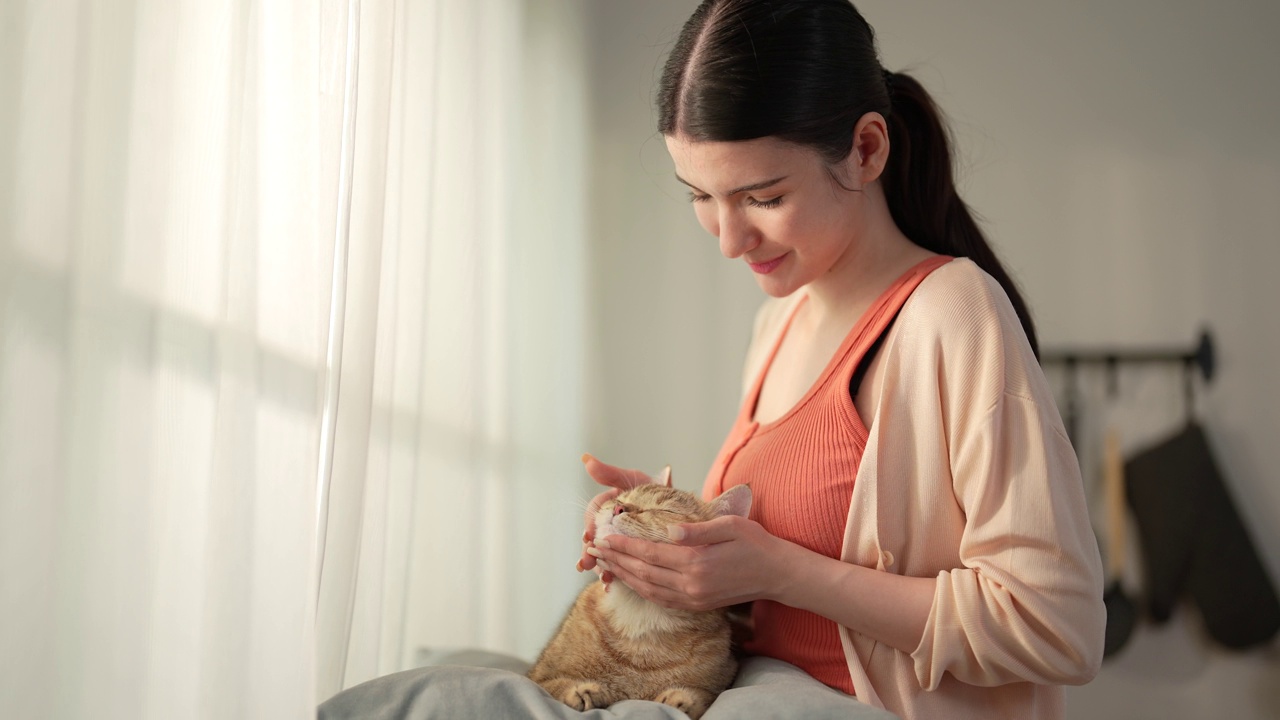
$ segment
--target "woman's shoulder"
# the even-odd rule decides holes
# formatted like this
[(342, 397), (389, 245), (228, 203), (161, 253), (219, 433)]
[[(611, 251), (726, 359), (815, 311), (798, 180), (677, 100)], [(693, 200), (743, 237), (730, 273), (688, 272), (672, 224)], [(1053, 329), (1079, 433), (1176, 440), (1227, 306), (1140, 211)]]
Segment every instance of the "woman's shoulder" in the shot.
[(920, 330), (924, 340), (972, 338), (975, 332), (1002, 334), (1010, 330), (1021, 332), (1021, 326), (1011, 302), (998, 281), (969, 258), (958, 257), (937, 268), (924, 278), (903, 306), (900, 315), (909, 324)]
[(959, 257), (937, 268), (921, 282), (902, 308), (895, 329), (897, 349), (901, 357), (911, 357), (941, 368), (945, 374), (969, 377), (978, 374), (991, 376), (1006, 388), (1022, 393), (1026, 375), (1037, 362), (1011, 302), (999, 282), (970, 259)]
[(951, 309), (958, 312), (968, 312), (986, 315), (1000, 312), (1002, 306), (1007, 305), (1012, 309), (1008, 299), (998, 281), (968, 257), (957, 257), (941, 265), (920, 283), (912, 298), (919, 305), (927, 304), (932, 311)]

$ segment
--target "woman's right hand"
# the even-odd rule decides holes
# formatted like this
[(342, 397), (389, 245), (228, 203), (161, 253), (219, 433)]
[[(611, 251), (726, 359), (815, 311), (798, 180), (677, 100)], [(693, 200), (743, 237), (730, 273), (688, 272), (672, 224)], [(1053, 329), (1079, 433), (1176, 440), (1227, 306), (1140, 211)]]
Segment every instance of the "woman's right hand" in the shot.
[[(639, 470), (621, 468), (607, 464), (588, 454), (583, 454), (582, 460), (589, 476), (598, 483), (610, 488), (595, 496), (590, 502), (584, 514), (583, 552), (576, 568), (581, 572), (596, 568), (596, 558), (586, 553), (587, 548), (593, 546), (595, 531), (594, 516), (603, 504), (614, 498), (622, 492), (636, 486), (657, 482), (654, 478)], [(600, 573), (602, 581), (608, 584), (612, 579), (611, 573), (605, 571)]]

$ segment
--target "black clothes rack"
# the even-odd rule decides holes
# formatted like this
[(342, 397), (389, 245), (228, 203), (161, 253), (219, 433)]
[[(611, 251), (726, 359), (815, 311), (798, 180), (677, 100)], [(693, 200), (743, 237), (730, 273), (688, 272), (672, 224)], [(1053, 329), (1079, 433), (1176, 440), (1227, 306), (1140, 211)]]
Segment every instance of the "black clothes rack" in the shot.
[[(1074, 446), (1079, 447), (1079, 369), (1085, 365), (1105, 367), (1108, 393), (1113, 399), (1118, 393), (1119, 365), (1177, 364), (1182, 367), (1187, 422), (1183, 429), (1126, 459), (1122, 470), (1125, 503), (1136, 521), (1143, 565), (1144, 589), (1141, 602), (1147, 618), (1158, 624), (1167, 621), (1180, 601), (1191, 600), (1198, 608), (1207, 635), (1226, 648), (1240, 650), (1270, 643), (1280, 632), (1280, 598), (1225, 481), (1204, 428), (1196, 420), (1194, 401), (1196, 373), (1208, 384), (1216, 375), (1216, 354), (1212, 336), (1206, 328), (1192, 349), (1059, 349), (1042, 353), (1041, 361), (1044, 366), (1061, 366), (1066, 372), (1066, 400), (1063, 419)], [(1108, 612), (1104, 656), (1115, 653), (1129, 637), (1136, 614), (1118, 576), (1111, 578), (1102, 596)]]
[(1188, 418), (1192, 417), (1194, 406), (1194, 374), (1197, 369), (1206, 383), (1215, 376), (1216, 360), (1212, 336), (1206, 328), (1201, 334), (1197, 345), (1191, 349), (1074, 349), (1052, 350), (1041, 354), (1041, 365), (1060, 365), (1066, 369), (1066, 404), (1064, 421), (1073, 443), (1078, 440), (1078, 421), (1079, 415), (1077, 377), (1077, 369), (1083, 365), (1102, 365), (1108, 368), (1108, 392), (1114, 395), (1117, 389), (1117, 370), (1119, 365), (1180, 363), (1183, 368), (1184, 388)]

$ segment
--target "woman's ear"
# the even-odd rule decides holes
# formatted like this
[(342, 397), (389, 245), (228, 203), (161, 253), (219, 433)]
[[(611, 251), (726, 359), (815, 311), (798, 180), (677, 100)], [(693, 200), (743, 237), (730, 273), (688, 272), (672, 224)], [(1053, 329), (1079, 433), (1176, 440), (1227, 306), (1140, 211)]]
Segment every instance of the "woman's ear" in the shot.
[(890, 145), (886, 119), (879, 112), (868, 112), (860, 118), (854, 129), (852, 146), (846, 162), (849, 176), (856, 179), (859, 187), (875, 181), (881, 176), (887, 164)]
[(749, 485), (739, 485), (730, 489), (711, 501), (710, 506), (714, 516), (736, 515), (742, 517), (748, 517), (752, 499), (752, 494)]

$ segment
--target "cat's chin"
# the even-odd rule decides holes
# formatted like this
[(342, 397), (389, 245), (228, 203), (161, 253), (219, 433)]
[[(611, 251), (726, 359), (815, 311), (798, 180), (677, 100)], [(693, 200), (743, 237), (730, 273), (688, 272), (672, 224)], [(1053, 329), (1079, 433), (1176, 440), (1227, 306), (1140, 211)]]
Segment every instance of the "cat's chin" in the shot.
[(612, 523), (613, 513), (607, 508), (601, 508), (596, 514), (594, 518), (595, 522), (595, 538), (602, 538), (610, 535), (617, 534), (617, 530)]

